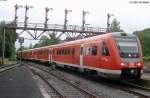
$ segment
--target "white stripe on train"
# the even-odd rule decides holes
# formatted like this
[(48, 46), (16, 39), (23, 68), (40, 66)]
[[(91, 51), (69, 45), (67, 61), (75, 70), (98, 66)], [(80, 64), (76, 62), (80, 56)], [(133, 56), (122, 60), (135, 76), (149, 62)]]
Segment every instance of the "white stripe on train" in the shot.
[[(120, 75), (121, 74), (121, 70), (117, 70), (105, 69), (92, 67), (84, 65), (83, 66), (75, 64), (68, 63), (57, 61), (52, 60), (54, 61), (52, 62), (54, 62), (58, 65), (61, 66), (66, 65), (74, 67), (77, 67), (82, 69), (83, 68), (91, 69), (92, 70), (96, 70), (98, 72), (107, 74)], [(48, 61), (48, 62), (50, 61), (41, 59), (29, 58), (31, 59), (43, 61)]]
[(108, 74), (113, 74), (120, 75), (121, 74), (121, 70), (117, 70), (105, 69), (97, 68), (84, 65), (83, 66), (75, 64), (67, 63), (56, 61), (52, 61), (54, 62), (61, 65), (66, 65), (80, 68), (85, 68), (98, 71), (99, 72), (100, 72)]

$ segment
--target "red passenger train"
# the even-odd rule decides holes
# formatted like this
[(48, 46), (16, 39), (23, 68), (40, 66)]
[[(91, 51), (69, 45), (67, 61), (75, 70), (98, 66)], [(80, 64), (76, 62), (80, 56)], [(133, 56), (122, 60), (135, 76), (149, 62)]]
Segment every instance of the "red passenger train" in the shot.
[[(140, 78), (143, 72), (143, 66), (142, 53), (141, 46), (139, 40), (135, 35), (118, 32), (113, 32), (115, 33), (109, 33), (96, 36), (78, 40), (58, 44), (39, 48), (31, 49), (22, 51), (22, 59), (26, 60), (47, 62), (52, 65), (60, 66), (65, 67), (72, 67), (80, 70), (85, 72), (90, 71), (94, 72), (100, 76), (118, 78)], [(17, 52), (17, 57), (20, 58), (21, 56), (21, 52)]]

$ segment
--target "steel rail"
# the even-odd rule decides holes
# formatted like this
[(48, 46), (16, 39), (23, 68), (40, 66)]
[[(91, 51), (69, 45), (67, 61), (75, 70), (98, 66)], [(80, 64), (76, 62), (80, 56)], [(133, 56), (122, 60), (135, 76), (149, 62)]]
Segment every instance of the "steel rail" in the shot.
[[(89, 93), (91, 92), (88, 92), (74, 83), (68, 80), (58, 76), (48, 71), (43, 69), (36, 66), (37, 67), (34, 66), (32, 67), (38, 68), (38, 69), (48, 73), (53, 76), (60, 80), (61, 80), (72, 86), (77, 89), (91, 98), (97, 98), (97, 96), (94, 96), (96, 95)], [(30, 65), (32, 66), (31, 63)]]
[(124, 81), (120, 82), (126, 85), (134, 87), (140, 89), (145, 90), (150, 92), (150, 88), (148, 88), (138, 85), (134, 84), (130, 82)]
[[(150, 98), (150, 96), (146, 94), (145, 94), (142, 92), (138, 92), (136, 91), (138, 90), (142, 90), (146, 92), (149, 92), (149, 88), (145, 88), (140, 86), (134, 85), (129, 84), (131, 83), (126, 83), (126, 84), (120, 81), (119, 84), (120, 82), (119, 86), (113, 83), (114, 82), (110, 83), (111, 82), (107, 83), (104, 83), (104, 84), (112, 87), (118, 89), (125, 91), (129, 93), (131, 93), (140, 97), (141, 98)], [(64, 81), (72, 85), (73, 83), (73, 87), (74, 86), (80, 89), (80, 86), (79, 88), (76, 84), (75, 84), (72, 82), (68, 81), (63, 78), (56, 75), (46, 70), (42, 69), (37, 66), (35, 67), (41, 70), (45, 71), (49, 73), (55, 77)], [(98, 98), (92, 94), (89, 95), (91, 95), (90, 98)], [(88, 92), (82, 89), (81, 87), (81, 90), (83, 90), (83, 93), (85, 91), (87, 94)], [(133, 87), (135, 88), (131, 88), (131, 86)], [(137, 88), (137, 90), (135, 89)]]
[[(38, 76), (51, 88), (52, 88), (52, 89), (59, 97), (60, 98), (67, 98), (60, 93), (59, 92), (58, 90), (47, 81), (48, 80), (43, 77), (43, 76), (36, 72), (32, 69), (30, 68), (31, 71)], [(29, 67), (28, 66), (28, 68), (29, 68)]]
[(0, 67), (0, 73), (1, 73), (14, 68), (18, 66), (19, 66), (17, 62), (16, 64), (8, 65), (7, 65)]
[(138, 92), (134, 90), (127, 88), (121, 88), (121, 90), (123, 90), (129, 93), (135, 94), (136, 95), (140, 97), (141, 98), (150, 98), (150, 96), (142, 93), (143, 92)]
[(0, 66), (0, 69), (7, 67), (18, 64), (19, 63), (13, 63), (15, 64), (10, 64), (2, 66)]

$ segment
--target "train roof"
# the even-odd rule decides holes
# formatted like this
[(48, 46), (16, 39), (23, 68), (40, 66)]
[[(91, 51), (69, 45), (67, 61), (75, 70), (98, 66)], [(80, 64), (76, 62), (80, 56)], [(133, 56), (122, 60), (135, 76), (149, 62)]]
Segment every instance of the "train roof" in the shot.
[(115, 37), (126, 37), (124, 36), (129, 37), (136, 37), (136, 35), (128, 33), (122, 32), (114, 32), (111, 34)]
[(41, 49), (45, 49), (53, 47), (57, 47), (55, 48), (62, 46), (70, 45), (70, 46), (74, 44), (78, 44), (82, 43), (86, 41), (91, 42), (89, 41), (98, 40), (100, 38), (104, 38), (110, 36), (118, 37), (125, 36), (131, 37), (135, 37), (136, 36), (132, 34), (128, 34), (123, 32), (114, 32), (112, 33), (108, 33), (96, 36), (86, 38), (73, 41), (66, 42), (57, 44), (55, 45), (51, 45), (43, 47), (36, 48), (25, 50), (23, 50), (24, 52), (29, 51)]

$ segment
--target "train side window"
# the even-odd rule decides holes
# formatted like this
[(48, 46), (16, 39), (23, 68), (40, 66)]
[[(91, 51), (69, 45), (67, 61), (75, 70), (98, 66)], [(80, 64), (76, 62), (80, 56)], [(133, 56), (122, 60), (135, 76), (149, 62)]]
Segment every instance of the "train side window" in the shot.
[(70, 48), (68, 48), (68, 55), (70, 55)]
[(57, 51), (57, 56), (58, 54), (58, 49)]
[(61, 50), (59, 50), (59, 55), (61, 55)]
[(48, 50), (46, 50), (45, 55), (47, 55), (48, 54)]
[(74, 54), (75, 50), (76, 49), (72, 48), (72, 56)]
[(64, 55), (64, 49), (62, 49), (62, 55)]
[(80, 47), (80, 55), (83, 55), (83, 47)]
[(42, 50), (39, 51), (40, 55), (42, 55)]
[(90, 47), (86, 47), (86, 55), (90, 55)]
[(103, 43), (102, 50), (102, 55), (105, 56), (110, 56), (110, 54), (107, 46), (106, 43)]
[(92, 55), (97, 55), (97, 46), (92, 46)]
[(66, 48), (64, 54), (66, 55), (67, 54), (67, 50)]
[(47, 50), (43, 50), (43, 55), (47, 54)]
[(63, 55), (63, 49), (59, 50), (61, 51), (61, 55)]
[(62, 56), (62, 50), (61, 48), (60, 53)]
[(53, 56), (55, 54), (55, 50), (53, 50)]

